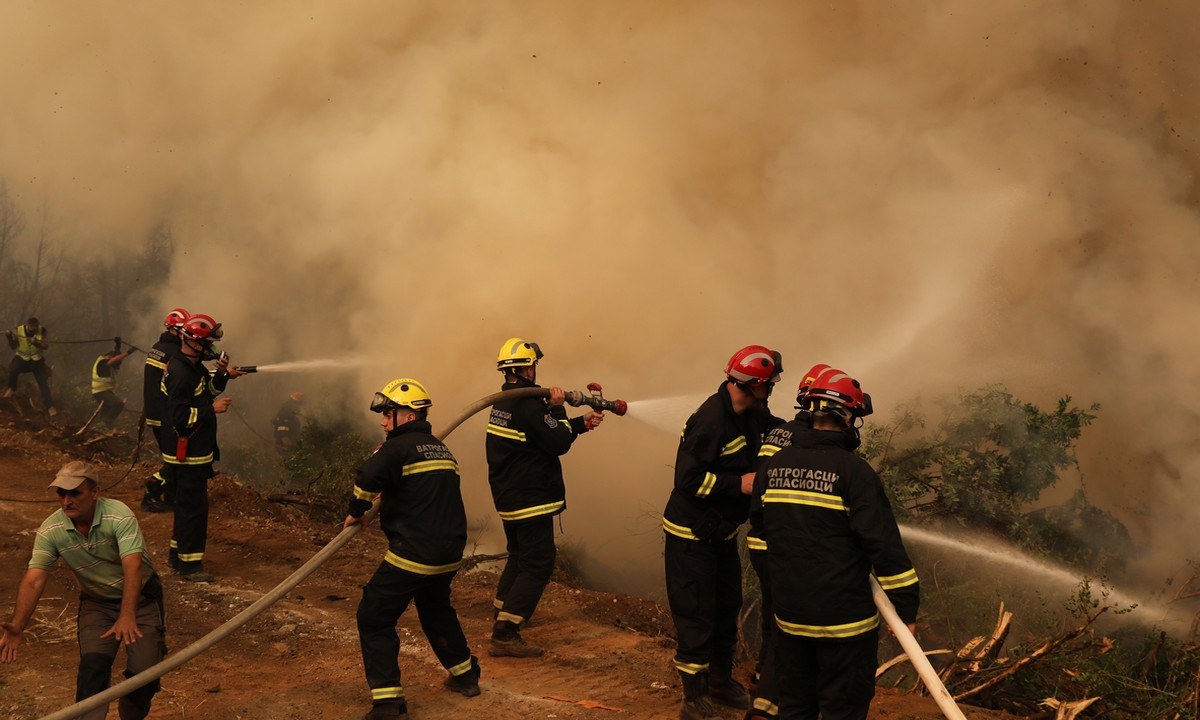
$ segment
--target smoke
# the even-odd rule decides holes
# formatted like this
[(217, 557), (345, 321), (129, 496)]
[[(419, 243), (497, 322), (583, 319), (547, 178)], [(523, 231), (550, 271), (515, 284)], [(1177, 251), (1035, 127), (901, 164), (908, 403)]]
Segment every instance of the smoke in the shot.
[[(1097, 504), (1115, 509), (1166, 568), (1197, 550), (1196, 417), (1197, 207), (1200, 62), (1193, 48), (1200, 7), (1192, 3), (1148, 5), (1105, 1), (959, 3), (929, 0), (909, 3), (574, 3), (300, 4), (63, 6), (27, 3), (8, 8), (0, 51), (0, 174), (21, 203), (51, 202), (80, 254), (124, 242), (169, 217), (178, 248), (161, 305), (207, 311), (223, 322), (235, 361), (264, 363), (358, 354), (367, 364), (345, 406), (365, 406), (373, 390), (401, 374), (424, 379), (443, 418), (499, 385), (490, 363), (500, 342), (513, 334), (538, 340), (547, 352), (540, 381), (572, 387), (599, 379), (610, 395), (631, 400), (712, 392), (729, 353), (751, 341), (783, 350), (789, 386), (811, 362), (831, 362), (860, 376), (884, 418), (896, 402), (1002, 380), (1022, 397), (1045, 403), (1065, 393), (1105, 407), (1081, 446), (1085, 481)], [(600, 567), (624, 568), (634, 554), (657, 574), (655, 520), (670, 488), (675, 436), (615, 418), (566, 457), (571, 506), (566, 526)], [(476, 422), (451, 438), (474, 487), (483, 488), (482, 435)], [(479, 516), (491, 511), (481, 488), (467, 499)]]

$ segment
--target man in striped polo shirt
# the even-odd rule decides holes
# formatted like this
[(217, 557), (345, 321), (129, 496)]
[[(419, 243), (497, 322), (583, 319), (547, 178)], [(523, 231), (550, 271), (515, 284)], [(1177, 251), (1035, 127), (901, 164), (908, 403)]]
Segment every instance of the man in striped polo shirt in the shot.
[[(137, 519), (125, 504), (99, 495), (97, 469), (82, 460), (64, 464), (49, 487), (56, 489), (61, 508), (45, 520), (37, 531), (29, 567), (19, 587), (15, 611), (0, 637), (0, 663), (13, 663), (23, 640), (23, 633), (44, 590), (49, 574), (59, 559), (75, 574), (81, 589), (78, 620), (78, 638), (81, 656), (77, 679), (76, 701), (83, 700), (109, 687), (112, 667), (118, 648), (125, 645), (127, 658), (125, 675), (132, 676), (159, 662), (166, 653), (162, 586), (149, 559)], [(149, 714), (152, 698), (159, 688), (158, 680), (119, 699), (119, 715), (122, 720), (140, 720)], [(107, 711), (107, 705), (82, 716), (87, 720), (103, 720)]]
[(369, 409), (382, 415), (380, 424), (388, 436), (358, 471), (344, 526), (361, 523), (376, 497), (380, 497), (379, 519), (390, 549), (366, 586), (356, 616), (365, 673), (372, 696), (372, 707), (364, 720), (406, 719), (407, 705), (398, 660), (400, 645), (395, 625), (410, 603), (415, 602), (421, 625), (435, 655), (448, 673), (444, 686), (467, 697), (479, 696), (480, 664), (471, 653), (450, 598), (452, 581), (459, 570), (466, 541), (466, 522), (457, 463), (449, 449), (433, 435), (426, 415), (433, 402), (423, 385), (410, 377), (391, 381), (374, 398)]

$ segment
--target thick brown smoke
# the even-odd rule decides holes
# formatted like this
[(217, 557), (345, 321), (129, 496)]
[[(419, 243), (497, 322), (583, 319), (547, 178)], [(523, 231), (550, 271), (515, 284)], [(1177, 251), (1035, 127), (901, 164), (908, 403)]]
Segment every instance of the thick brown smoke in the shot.
[[(1040, 403), (1067, 393), (1105, 407), (1082, 445), (1083, 473), (1096, 504), (1115, 509), (1168, 568), (1196, 550), (1197, 351), (1200, 62), (1194, 48), (1200, 8), (1195, 2), (1127, 3), (1111, 0), (928, 2), (333, 3), (9, 5), (0, 24), (0, 174), (22, 203), (52, 202), (83, 253), (170, 218), (180, 246), (161, 305), (206, 309), (227, 325), (231, 350), (262, 362), (357, 353), (368, 357), (355, 407), (392, 376), (413, 375), (428, 381), (442, 418), (499, 385), (490, 360), (506, 336), (531, 336), (549, 352), (540, 379), (577, 388), (593, 378), (627, 399), (710, 393), (730, 352), (751, 341), (783, 350), (789, 387), (813, 361), (835, 362), (861, 377), (885, 417), (896, 402), (997, 381)], [(669, 488), (676, 439), (631, 419), (614, 419), (567, 458), (571, 504), (566, 531), (609, 567), (655, 562), (656, 520)], [(483, 487), (482, 429), (475, 423), (451, 439), (473, 486)], [(485, 491), (469, 496), (472, 515), (491, 513)]]

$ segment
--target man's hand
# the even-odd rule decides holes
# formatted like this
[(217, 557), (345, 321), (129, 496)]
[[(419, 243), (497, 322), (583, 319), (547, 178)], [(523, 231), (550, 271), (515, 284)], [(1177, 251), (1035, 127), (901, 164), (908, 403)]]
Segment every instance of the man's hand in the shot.
[(17, 652), (23, 640), (23, 635), (22, 631), (17, 629), (12, 623), (7, 622), (0, 624), (3, 629), (3, 634), (0, 638), (0, 664), (8, 664), (14, 662), (17, 657)]
[(114, 636), (123, 644), (129, 645), (135, 643), (137, 639), (143, 637), (137, 625), (136, 617), (127, 617), (123, 612), (112, 627), (106, 632), (100, 636), (102, 639)]
[(232, 379), (243, 376), (249, 374), (249, 373), (242, 371), (236, 366), (230, 365), (226, 371), (230, 379)]
[(548, 403), (551, 406), (562, 406), (565, 401), (565, 392), (563, 388), (555, 386), (548, 387), (550, 393)]
[(357, 518), (348, 514), (343, 524), (343, 529), (347, 528), (355, 524), (361, 524), (364, 530), (369, 529), (369, 522), (365, 520), (365, 516)]
[[(906, 625), (910, 633), (915, 637), (916, 623), (911, 623)], [(889, 624), (888, 629), (889, 633), (895, 636), (895, 632)]]
[(594, 429), (602, 423), (604, 419), (604, 415), (602, 411), (592, 411), (588, 410), (583, 416), (585, 426), (589, 431)]
[(220, 414), (226, 412), (232, 403), (232, 398), (226, 397), (217, 398), (213, 403), (213, 408), (215, 413)]
[(755, 475), (755, 473), (753, 472), (742, 474), (741, 481), (741, 492), (748, 495), (752, 493)]

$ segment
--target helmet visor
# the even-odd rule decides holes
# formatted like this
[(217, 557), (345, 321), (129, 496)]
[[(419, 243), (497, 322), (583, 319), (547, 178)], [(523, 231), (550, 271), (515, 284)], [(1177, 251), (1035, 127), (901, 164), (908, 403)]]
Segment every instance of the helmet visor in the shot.
[(376, 392), (373, 397), (370, 407), (370, 411), (376, 413), (383, 413), (393, 409), (398, 409), (399, 407), (395, 402), (380, 392)]

